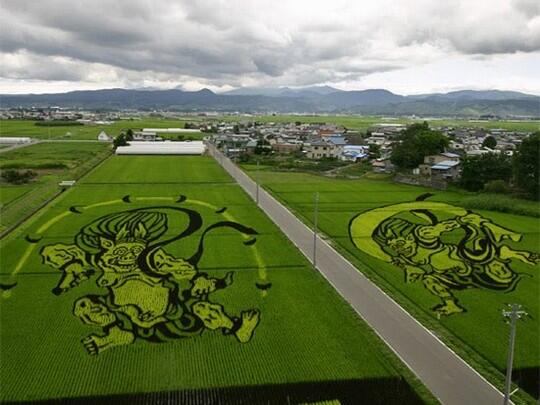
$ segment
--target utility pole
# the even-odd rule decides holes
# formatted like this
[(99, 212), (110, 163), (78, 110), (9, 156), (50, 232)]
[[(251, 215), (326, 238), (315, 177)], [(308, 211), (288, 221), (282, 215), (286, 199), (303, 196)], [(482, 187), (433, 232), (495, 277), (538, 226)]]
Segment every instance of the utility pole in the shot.
[(256, 179), (255, 178), (256, 186), (256, 202), (258, 206), (259, 204), (259, 164), (260, 162), (258, 158), (257, 162)]
[(512, 374), (513, 360), (515, 340), (516, 330), (516, 321), (524, 316), (529, 315), (524, 311), (522, 310), (520, 304), (508, 304), (509, 310), (505, 310), (503, 309), (502, 313), (505, 318), (509, 318), (510, 327), (509, 344), (507, 358), (506, 379), (505, 386), (504, 401), (504, 405), (508, 405), (510, 403), (510, 399), (511, 395), (516, 391), (510, 392), (512, 381), (511, 382)]
[(313, 233), (313, 265), (316, 269), (316, 248), (318, 225), (318, 210), (319, 194), (317, 191), (314, 196), (314, 217), (313, 224), (314, 222)]

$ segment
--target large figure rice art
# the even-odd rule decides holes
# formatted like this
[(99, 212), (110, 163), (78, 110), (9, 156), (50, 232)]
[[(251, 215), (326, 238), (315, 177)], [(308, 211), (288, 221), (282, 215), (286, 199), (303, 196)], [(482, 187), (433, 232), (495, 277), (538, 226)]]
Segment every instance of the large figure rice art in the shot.
[[(61, 272), (61, 278), (52, 293), (60, 295), (78, 286), (92, 277), (96, 279), (97, 287), (106, 293), (86, 295), (77, 299), (73, 307), (73, 314), (85, 324), (100, 328), (103, 333), (89, 335), (81, 341), (89, 354), (95, 355), (116, 346), (132, 344), (137, 338), (157, 343), (200, 335), (205, 330), (221, 330), (223, 334), (233, 336), (241, 343), (249, 342), (259, 322), (260, 312), (256, 309), (246, 309), (238, 317), (228, 315), (222, 305), (212, 302), (209, 297), (215, 291), (226, 288), (233, 283), (233, 272), (227, 273), (223, 278), (214, 278), (199, 272), (196, 266), (203, 253), (205, 235), (213, 229), (226, 226), (244, 235), (256, 235), (256, 230), (232, 221), (221, 221), (209, 226), (202, 232), (196, 252), (189, 258), (176, 258), (165, 251), (163, 247), (191, 235), (202, 227), (202, 219), (199, 213), (190, 209), (164, 206), (137, 209), (113, 213), (97, 219), (82, 228), (75, 237), (73, 244), (56, 244), (44, 246), (40, 253), (44, 263)], [(171, 236), (169, 221), (171, 215), (188, 216), (187, 228)]]
[(518, 242), (523, 238), (521, 234), (502, 227), (476, 213), (445, 203), (424, 201), (425, 196), (421, 196), (417, 201), (392, 205), (369, 210), (356, 216), (350, 221), (349, 230), (351, 241), (361, 251), (377, 259), (391, 263), (403, 270), (406, 283), (422, 282), (429, 292), (440, 299), (440, 303), (432, 309), (439, 315), (450, 315), (464, 312), (465, 308), (460, 304), (455, 296), (454, 291), (470, 288), (478, 288), (509, 293), (515, 289), (522, 276), (512, 269), (513, 260), (533, 265), (539, 263), (539, 254), (513, 249), (507, 243), (511, 241)]

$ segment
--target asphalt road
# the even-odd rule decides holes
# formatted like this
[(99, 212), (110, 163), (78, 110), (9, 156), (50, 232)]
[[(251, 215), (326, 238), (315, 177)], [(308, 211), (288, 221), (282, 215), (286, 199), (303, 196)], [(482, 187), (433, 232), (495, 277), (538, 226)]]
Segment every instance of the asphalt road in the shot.
[[(445, 345), (433, 334), (417, 321), (322, 239), (317, 239), (316, 259), (317, 269), (393, 351), (443, 404), (503, 404), (503, 394), (486, 380)], [(313, 232), (286, 208), (268, 193), (260, 187), (259, 192), (259, 205), (284, 233), (310, 260), (313, 255)], [(214, 157), (251, 197), (255, 199), (256, 183), (210, 144), (209, 151)]]
[(3, 153), (8, 152), (13, 150), (22, 148), (39, 143), (39, 141), (33, 141), (35, 142), (23, 143), (19, 143), (8, 146), (0, 149), (0, 153)]

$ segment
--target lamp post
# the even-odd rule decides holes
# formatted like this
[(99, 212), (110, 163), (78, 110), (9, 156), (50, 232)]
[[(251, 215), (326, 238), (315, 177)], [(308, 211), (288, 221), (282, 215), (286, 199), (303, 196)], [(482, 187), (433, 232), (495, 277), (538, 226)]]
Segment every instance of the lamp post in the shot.
[(258, 160), (257, 161), (256, 180), (255, 178), (256, 185), (256, 200), (257, 206), (259, 203), (259, 165), (260, 161)]
[(502, 314), (504, 317), (509, 319), (510, 327), (509, 344), (508, 349), (507, 360), (506, 377), (505, 386), (504, 401), (504, 405), (508, 405), (510, 403), (510, 399), (511, 395), (516, 391), (510, 392), (511, 387), (511, 383), (514, 351), (516, 330), (516, 321), (524, 316), (529, 315), (521, 309), (521, 305), (517, 304), (508, 304), (509, 310), (503, 310)]

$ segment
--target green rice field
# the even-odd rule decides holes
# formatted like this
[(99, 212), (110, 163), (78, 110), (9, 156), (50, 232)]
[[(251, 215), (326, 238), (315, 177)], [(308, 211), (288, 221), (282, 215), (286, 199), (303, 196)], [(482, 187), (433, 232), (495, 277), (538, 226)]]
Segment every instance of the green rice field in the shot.
[[(62, 139), (85, 140), (96, 140), (99, 133), (103, 130), (110, 136), (115, 137), (122, 131), (128, 129), (139, 130), (143, 128), (183, 128), (186, 121), (182, 120), (145, 118), (140, 120), (122, 120), (116, 121), (109, 125), (89, 125), (45, 126), (38, 126), (34, 124), (40, 121), (24, 120), (0, 120), (0, 136), (11, 137), (29, 137), (41, 139)], [(186, 138), (200, 139), (203, 137), (201, 133), (194, 132), (183, 134)], [(195, 119), (191, 119), (188, 121), (195, 121)], [(176, 136), (172, 134), (172, 139)]]
[[(322, 234), (362, 272), (372, 279), (418, 319), (446, 341), (452, 348), (501, 388), (505, 370), (509, 328), (501, 313), (507, 303), (520, 303), (530, 316), (518, 323), (513, 380), (537, 399), (540, 361), (540, 304), (540, 269), (539, 263), (540, 239), (540, 218), (476, 209), (469, 211), (460, 207), (460, 202), (470, 197), (467, 193), (435, 190), (393, 183), (387, 180), (372, 180), (364, 178), (356, 180), (332, 179), (311, 174), (279, 172), (261, 170), (254, 176), (255, 166), (244, 165), (245, 169), (275, 196), (289, 207), (304, 221), (311, 225), (314, 217), (314, 195), (319, 192), (318, 224)], [(529, 396), (522, 394), (521, 400), (533, 400)]]
[(230, 177), (209, 157), (136, 157), (118, 156), (109, 158), (1, 242), (0, 343), (0, 402), (80, 398), (84, 401), (117, 399), (183, 403), (208, 403), (217, 398), (228, 403), (283, 403), (382, 404), (435, 403), (433, 398), (358, 317)]
[(4, 181), (0, 182), (0, 232), (7, 230), (32, 213), (44, 203), (55, 196), (60, 190), (58, 183), (63, 180), (77, 180), (111, 153), (111, 148), (109, 144), (94, 142), (43, 142), (11, 150), (0, 154), (0, 170), (6, 170), (10, 169), (23, 171), (30, 170), (35, 171), (38, 176), (26, 184), (16, 185), (10, 184)]
[(349, 129), (364, 131), (376, 124), (382, 123), (393, 124), (411, 124), (417, 122), (427, 121), (431, 127), (441, 127), (445, 126), (462, 127), (469, 127), (489, 129), (503, 129), (513, 131), (522, 131), (533, 132), (540, 129), (540, 121), (536, 120), (511, 121), (513, 120), (489, 121), (457, 119), (422, 118), (414, 119), (401, 117), (397, 118), (366, 116), (360, 116), (348, 115), (344, 116), (328, 115), (279, 115), (262, 115), (245, 117), (231, 116), (223, 117), (223, 120), (234, 122), (239, 121), (250, 121), (282, 123), (292, 122), (313, 123), (331, 123), (344, 126)]

